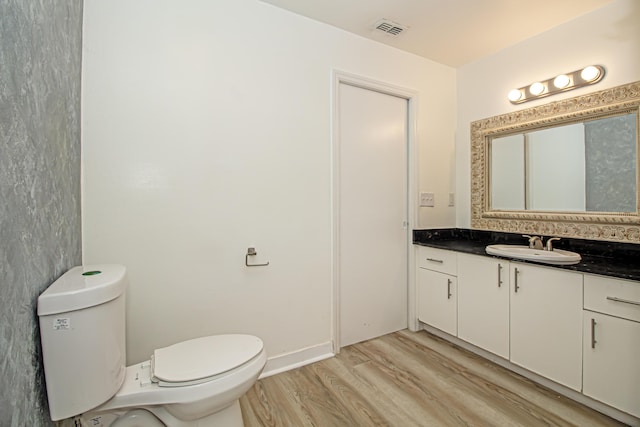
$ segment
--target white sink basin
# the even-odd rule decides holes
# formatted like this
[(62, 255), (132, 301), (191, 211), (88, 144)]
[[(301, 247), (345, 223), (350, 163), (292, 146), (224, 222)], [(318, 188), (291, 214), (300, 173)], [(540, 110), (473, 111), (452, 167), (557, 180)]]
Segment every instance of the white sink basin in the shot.
[(488, 254), (518, 259), (533, 261), (550, 264), (559, 265), (568, 265), (580, 263), (581, 257), (578, 253), (557, 249), (550, 251), (529, 248), (528, 246), (520, 245), (488, 245), (485, 250)]

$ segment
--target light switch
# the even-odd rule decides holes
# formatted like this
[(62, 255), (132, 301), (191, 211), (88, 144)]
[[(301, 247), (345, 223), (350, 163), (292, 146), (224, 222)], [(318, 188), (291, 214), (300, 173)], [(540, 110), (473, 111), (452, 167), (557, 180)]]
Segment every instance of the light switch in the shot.
[(449, 197), (448, 206), (452, 207), (453, 206), (455, 205), (455, 197), (454, 193), (449, 193)]
[(423, 207), (434, 207), (435, 205), (435, 200), (434, 193), (430, 193), (424, 192), (425, 193), (420, 193), (420, 206)]

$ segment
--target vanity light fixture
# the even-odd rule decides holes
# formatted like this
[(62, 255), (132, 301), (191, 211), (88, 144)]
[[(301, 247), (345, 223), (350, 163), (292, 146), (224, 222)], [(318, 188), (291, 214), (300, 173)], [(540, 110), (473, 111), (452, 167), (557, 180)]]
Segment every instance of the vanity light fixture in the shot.
[(520, 89), (514, 89), (509, 92), (508, 97), (508, 98), (511, 102), (516, 103), (524, 96), (523, 91)]
[(553, 84), (555, 88), (560, 89), (566, 88), (571, 82), (571, 79), (566, 74), (562, 74), (558, 76), (553, 80)]
[(546, 87), (540, 82), (535, 82), (529, 86), (529, 91), (532, 95), (537, 96), (539, 96), (545, 91)]
[(532, 100), (556, 94), (562, 92), (597, 83), (604, 77), (605, 71), (603, 67), (599, 65), (591, 65), (578, 70), (557, 76), (546, 80), (533, 83), (527, 86), (511, 90), (508, 95), (509, 101), (514, 104), (518, 104)]
[(588, 66), (581, 70), (580, 75), (582, 79), (588, 82), (592, 82), (593, 81), (600, 76), (601, 72), (597, 67), (593, 66)]

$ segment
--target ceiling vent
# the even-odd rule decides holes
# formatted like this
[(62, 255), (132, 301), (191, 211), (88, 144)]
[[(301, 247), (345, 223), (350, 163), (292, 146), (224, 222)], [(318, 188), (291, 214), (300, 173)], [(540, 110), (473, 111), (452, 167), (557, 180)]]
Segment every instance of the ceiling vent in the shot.
[(375, 29), (383, 32), (393, 36), (397, 36), (409, 28), (392, 21), (386, 19), (382, 19), (374, 24)]

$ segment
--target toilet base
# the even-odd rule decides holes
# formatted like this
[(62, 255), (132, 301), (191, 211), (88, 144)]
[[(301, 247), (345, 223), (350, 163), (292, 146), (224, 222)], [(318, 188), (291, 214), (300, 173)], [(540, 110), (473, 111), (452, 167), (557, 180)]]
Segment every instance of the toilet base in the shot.
[(166, 411), (164, 408), (160, 407), (161, 411), (153, 411), (154, 415), (160, 419), (167, 427), (244, 427), (243, 419), (238, 398), (235, 401), (225, 408), (206, 417), (190, 421), (184, 421), (178, 419)]
[[(156, 427), (155, 420), (160, 425), (168, 427), (244, 427), (242, 415), (238, 398), (232, 404), (221, 410), (206, 417), (190, 421), (181, 420), (173, 416), (161, 406), (140, 408), (132, 408), (128, 410), (110, 412), (85, 414), (75, 418), (61, 421), (60, 427), (74, 427), (78, 425), (86, 427)], [(75, 420), (79, 420), (79, 424), (75, 424)], [(151, 419), (155, 421), (151, 425), (150, 423)]]
[(235, 400), (230, 406), (207, 417), (194, 421), (198, 424), (192, 424), (191, 426), (205, 427), (208, 426), (233, 427), (244, 427), (244, 425), (239, 400)]

